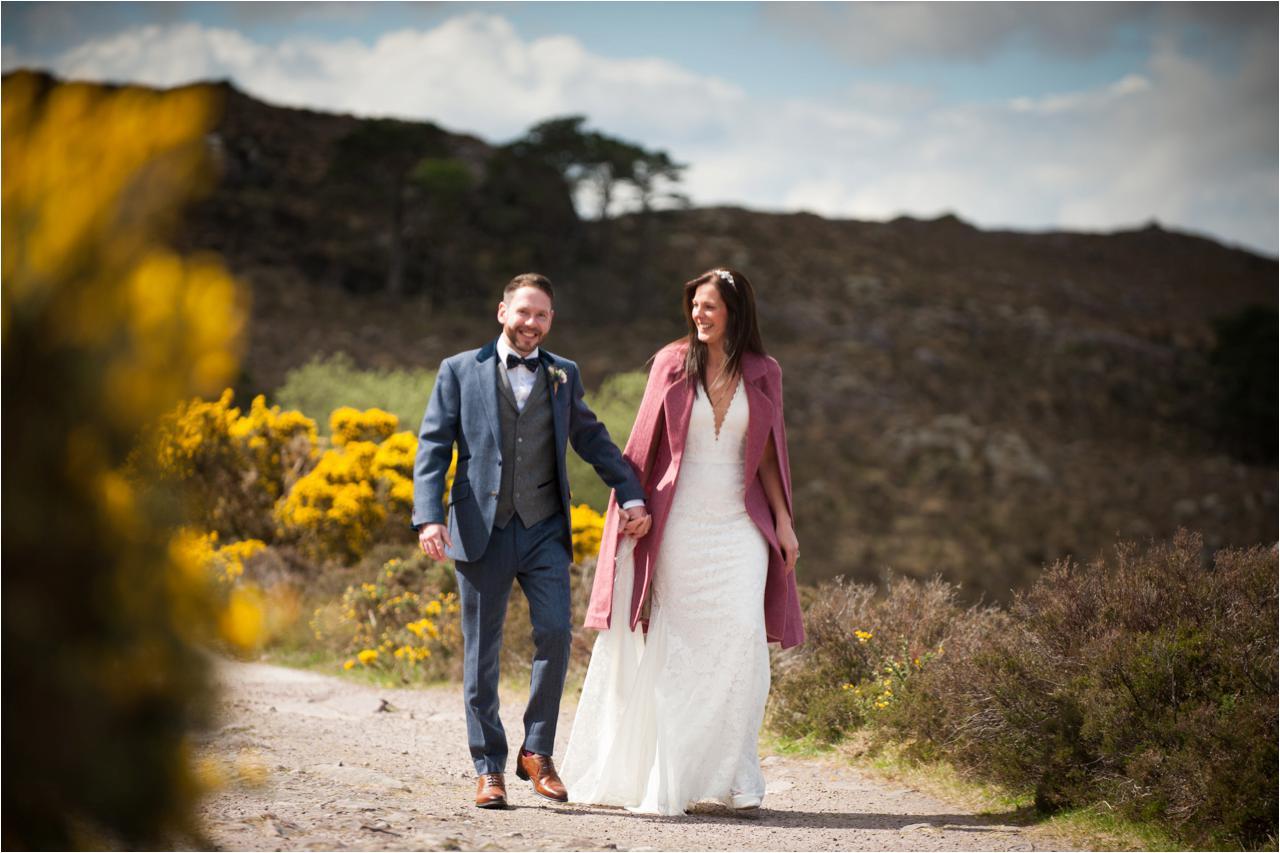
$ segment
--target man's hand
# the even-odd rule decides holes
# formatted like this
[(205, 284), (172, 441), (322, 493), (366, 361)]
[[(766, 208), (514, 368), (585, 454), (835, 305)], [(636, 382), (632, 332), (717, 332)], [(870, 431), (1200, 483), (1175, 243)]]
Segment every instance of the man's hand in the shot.
[(647, 534), (652, 524), (652, 518), (645, 506), (641, 505), (621, 510), (626, 520), (623, 527), (623, 534), (639, 539)]
[(445, 548), (452, 548), (452, 543), (446, 525), (430, 523), (422, 526), (418, 532), (419, 543), (423, 553), (429, 557), (438, 561), (445, 561)]

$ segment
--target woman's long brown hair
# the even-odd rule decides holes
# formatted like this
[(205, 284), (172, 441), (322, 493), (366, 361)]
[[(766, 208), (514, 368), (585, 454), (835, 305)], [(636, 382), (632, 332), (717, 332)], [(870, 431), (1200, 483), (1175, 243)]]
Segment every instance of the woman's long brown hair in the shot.
[[(698, 339), (696, 326), (692, 317), (692, 307), (694, 296), (698, 288), (709, 283), (714, 284), (728, 312), (729, 323), (725, 333), (726, 357), (725, 370), (730, 377), (740, 374), (741, 359), (744, 353), (751, 352), (763, 355), (765, 351), (759, 329), (753, 288), (746, 276), (738, 270), (720, 266), (707, 271), (683, 285), (683, 307), (688, 329), (686, 340), (688, 344), (685, 360), (685, 375), (691, 381), (695, 381), (695, 393), (697, 385), (707, 386), (706, 370), (708, 361), (708, 347)], [(728, 273), (733, 282), (723, 276), (721, 272)]]

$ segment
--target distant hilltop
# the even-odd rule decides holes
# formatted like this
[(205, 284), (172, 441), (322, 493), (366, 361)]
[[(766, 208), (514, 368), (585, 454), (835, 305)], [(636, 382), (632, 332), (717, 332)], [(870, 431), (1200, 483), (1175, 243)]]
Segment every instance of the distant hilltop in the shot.
[[(921, 577), (940, 573), (989, 598), (1003, 599), (1056, 558), (1088, 559), (1122, 539), (1168, 539), (1180, 525), (1202, 532), (1208, 549), (1276, 541), (1276, 260), (1152, 224), (1109, 234), (981, 230), (954, 216), (871, 222), (680, 205), (678, 167), (662, 187), (668, 199), (605, 218), (580, 216), (572, 204), (575, 181), (602, 179), (580, 146), (588, 131), (572, 122), (502, 147), (425, 122), (379, 120), (270, 106), (223, 82), (200, 84), (221, 101), (220, 118), (208, 139), (220, 176), (177, 235), (183, 247), (217, 250), (252, 289), (254, 300), (242, 391), (272, 392), (288, 370), (319, 354), (347, 351), (361, 366), (435, 366), (441, 357), (496, 335), (493, 311), (505, 280), (534, 268), (557, 282), (557, 318), (548, 346), (578, 361), (593, 386), (613, 372), (643, 369), (651, 352), (683, 332), (679, 285), (711, 266), (730, 265), (747, 273), (757, 288), (767, 346), (783, 367), (799, 531), (808, 579), (842, 573), (869, 580), (889, 569)], [(619, 139), (627, 157), (659, 154)]]

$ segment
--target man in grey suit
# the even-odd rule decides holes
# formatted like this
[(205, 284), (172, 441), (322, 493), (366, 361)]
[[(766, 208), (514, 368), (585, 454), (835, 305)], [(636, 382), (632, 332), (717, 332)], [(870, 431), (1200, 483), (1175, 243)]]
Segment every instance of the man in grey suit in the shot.
[[(584, 391), (576, 364), (539, 348), (554, 319), (552, 282), (536, 272), (516, 276), (506, 287), (496, 315), (503, 328), (497, 340), (443, 360), (421, 426), (414, 472), (414, 522), (423, 552), (436, 560), (454, 559), (458, 583), (464, 648), (464, 690), (469, 746), (477, 774), (476, 805), (483, 808), (507, 807), (504, 777), (508, 746), (499, 714), (498, 683), (503, 624), (512, 583), (518, 579), (528, 600), (535, 646), (528, 705), (524, 716), (525, 736), (516, 764), (517, 776), (531, 781), (537, 794), (562, 803), (568, 797), (551, 760), (571, 640), (569, 565), (571, 558), (569, 489), (565, 463), (566, 441), (612, 487), (628, 519), (623, 531), (637, 537), (647, 533), (650, 522), (638, 477), (583, 399)], [(459, 455), (446, 520), (443, 505), (445, 479), (455, 444)]]

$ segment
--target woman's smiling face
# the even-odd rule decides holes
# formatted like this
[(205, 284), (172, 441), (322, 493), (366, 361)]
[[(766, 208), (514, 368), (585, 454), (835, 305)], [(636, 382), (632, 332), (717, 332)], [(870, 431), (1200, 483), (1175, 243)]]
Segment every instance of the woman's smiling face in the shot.
[(709, 347), (723, 348), (729, 322), (728, 310), (720, 296), (718, 288), (715, 283), (707, 283), (698, 287), (693, 296), (691, 307), (691, 317), (697, 331), (697, 338)]

